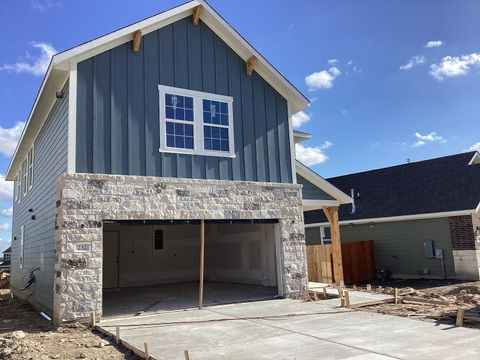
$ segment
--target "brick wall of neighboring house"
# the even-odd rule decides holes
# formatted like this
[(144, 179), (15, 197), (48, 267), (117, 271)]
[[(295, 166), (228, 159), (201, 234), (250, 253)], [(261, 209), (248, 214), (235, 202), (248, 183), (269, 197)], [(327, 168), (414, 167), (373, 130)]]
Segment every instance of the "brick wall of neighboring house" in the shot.
[(450, 232), (453, 250), (475, 250), (475, 237), (472, 219), (472, 217), (468, 215), (466, 216), (457, 216), (449, 218), (450, 226)]

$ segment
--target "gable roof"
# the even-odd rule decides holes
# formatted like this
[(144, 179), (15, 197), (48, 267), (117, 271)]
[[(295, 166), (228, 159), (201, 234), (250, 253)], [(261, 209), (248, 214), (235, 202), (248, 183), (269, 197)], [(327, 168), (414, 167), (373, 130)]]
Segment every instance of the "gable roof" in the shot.
[(3, 253), (7, 253), (11, 252), (11, 247), (9, 247), (3, 251)]
[(309, 104), (309, 100), (275, 68), (224, 19), (204, 0), (193, 0), (173, 8), (122, 28), (57, 54), (53, 56), (43, 80), (18, 144), (7, 171), (6, 180), (14, 180), (23, 160), (26, 156), (36, 137), (40, 131), (55, 101), (55, 92), (60, 90), (68, 79), (70, 71), (75, 69), (71, 65), (79, 62), (120, 45), (131, 41), (134, 32), (140, 30), (145, 35), (184, 18), (191, 16), (194, 8), (200, 5), (202, 9), (199, 18), (245, 61), (254, 56), (257, 60), (254, 70), (288, 101), (292, 114), (302, 110)]
[[(466, 210), (471, 211), (476, 209), (480, 202), (480, 164), (469, 163), (478, 157), (478, 152), (468, 152), (459, 154), (358, 173), (326, 179), (334, 186), (346, 193), (350, 193), (353, 188), (355, 193), (354, 202), (356, 211), (352, 214), (352, 205), (340, 206), (339, 221), (359, 220), (422, 214), (442, 213)], [(322, 223), (327, 221), (322, 211), (311, 211), (305, 213), (305, 223)]]

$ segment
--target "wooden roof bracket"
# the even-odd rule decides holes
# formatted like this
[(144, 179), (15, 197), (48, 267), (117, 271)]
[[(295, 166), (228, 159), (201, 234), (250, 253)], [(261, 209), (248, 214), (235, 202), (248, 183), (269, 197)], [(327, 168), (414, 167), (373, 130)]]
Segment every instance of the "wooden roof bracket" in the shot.
[(139, 52), (141, 43), (142, 34), (142, 30), (138, 29), (140, 30), (135, 31), (133, 34), (132, 50), (136, 53)]
[(252, 56), (247, 60), (246, 65), (246, 72), (247, 76), (252, 76), (254, 68), (257, 62), (257, 58), (254, 56)]
[(194, 8), (193, 9), (192, 25), (197, 26), (199, 22), (203, 6), (199, 5)]

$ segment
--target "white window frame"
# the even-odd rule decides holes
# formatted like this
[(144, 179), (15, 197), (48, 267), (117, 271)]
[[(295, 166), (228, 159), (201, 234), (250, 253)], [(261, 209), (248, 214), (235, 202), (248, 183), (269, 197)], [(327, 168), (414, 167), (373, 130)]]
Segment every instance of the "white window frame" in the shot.
[(28, 173), (27, 168), (27, 159), (26, 157), (22, 164), (21, 169), (21, 176), (22, 180), (21, 195), (22, 198), (26, 196), (28, 191), (27, 182)]
[(23, 269), (24, 261), (24, 242), (25, 228), (23, 224), (20, 229), (20, 249), (19, 268), (22, 269)]
[[(233, 97), (221, 95), (162, 85), (158, 85), (159, 93), (160, 134), (160, 152), (198, 155), (222, 157), (235, 158), (234, 137), (233, 114)], [(229, 146), (229, 151), (208, 150), (204, 148), (204, 126), (220, 127), (227, 128), (225, 125), (211, 124), (203, 124), (203, 99), (209, 100), (225, 102), (228, 106), (229, 119), (228, 124)], [(193, 121), (172, 120), (166, 119), (165, 112), (165, 93), (173, 93), (174, 95), (193, 97)], [(171, 148), (167, 146), (166, 122), (168, 121), (193, 125), (193, 135), (194, 149)]]
[(20, 202), (19, 201), (20, 196), (19, 196), (21, 189), (20, 175), (20, 171), (19, 171), (15, 179), (15, 199), (16, 202)]
[(33, 163), (34, 159), (34, 147), (32, 146), (28, 153), (27, 160), (27, 193), (33, 187), (34, 179)]
[(331, 244), (331, 238), (326, 238), (325, 233), (325, 228), (329, 227), (331, 232), (331, 229), (329, 225), (327, 226), (322, 226), (320, 227), (320, 231), (321, 245), (326, 245), (325, 242), (325, 241), (329, 241), (328, 242), (327, 244)]

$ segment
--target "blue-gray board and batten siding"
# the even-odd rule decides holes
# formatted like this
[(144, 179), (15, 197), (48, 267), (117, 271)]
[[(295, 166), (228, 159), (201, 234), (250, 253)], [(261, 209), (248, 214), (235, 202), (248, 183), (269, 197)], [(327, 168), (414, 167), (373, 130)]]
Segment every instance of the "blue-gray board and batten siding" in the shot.
[[(13, 201), (13, 213), (12, 236), (16, 238), (12, 242), (12, 262), (11, 283), (13, 292), (20, 297), (27, 297), (38, 308), (51, 314), (53, 307), (53, 289), (55, 254), (56, 183), (57, 178), (63, 173), (67, 172), (68, 146), (68, 83), (64, 87), (64, 97), (56, 101), (46, 120), (44, 125), (34, 143), (34, 185), (24, 198), (18, 203)], [(24, 228), (24, 260), (23, 269), (19, 269), (20, 247), (20, 231), (22, 224)], [(34, 273), (36, 280), (30, 288), (23, 290), (29, 277), (29, 270), (39, 268)], [(35, 214), (35, 220), (30, 219)]]
[[(77, 99), (76, 172), (151, 176), (292, 183), (292, 175), (287, 101), (255, 72), (251, 77), (246, 75), (245, 62), (200, 20), (199, 26), (193, 26), (191, 16), (143, 36), (139, 53), (133, 53), (130, 42), (78, 63), (77, 74), (78, 90)], [(158, 84), (224, 95), (233, 96), (235, 158), (163, 153), (159, 152), (160, 142)]]
[(303, 199), (316, 200), (336, 200), (336, 199), (303, 177), (301, 175), (297, 174), (297, 183), (302, 185), (302, 193)]

